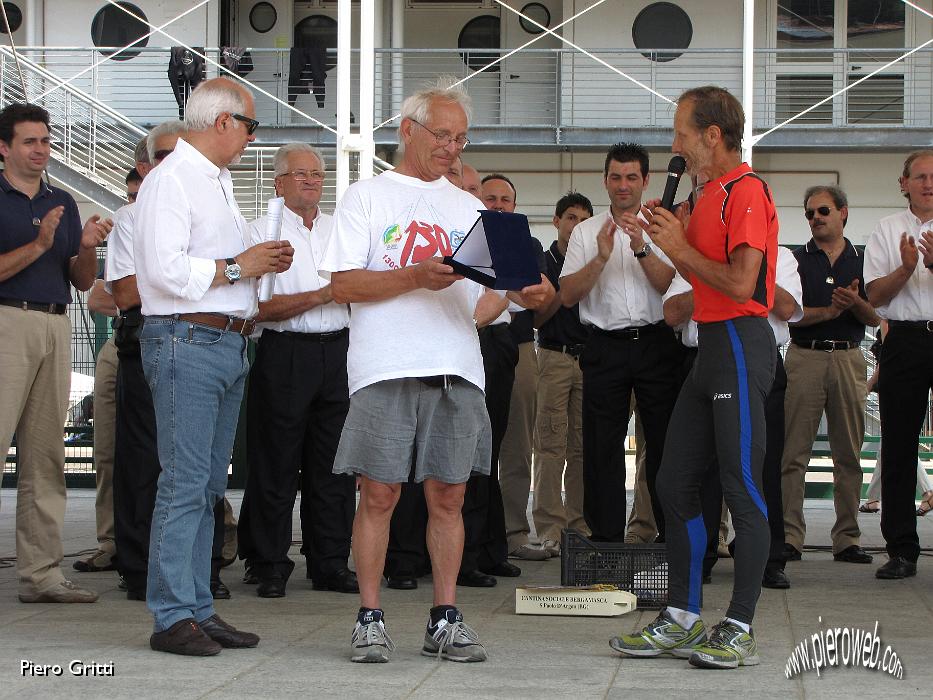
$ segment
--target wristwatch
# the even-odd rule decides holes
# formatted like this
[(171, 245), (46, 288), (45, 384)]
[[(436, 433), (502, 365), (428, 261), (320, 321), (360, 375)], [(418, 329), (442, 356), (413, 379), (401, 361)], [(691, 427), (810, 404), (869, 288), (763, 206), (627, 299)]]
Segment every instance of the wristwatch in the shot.
[(651, 253), (651, 249), (650, 244), (646, 242), (643, 248), (639, 251), (634, 253), (635, 258), (641, 259), (647, 257)]
[(226, 266), (224, 270), (224, 275), (230, 284), (233, 284), (241, 278), (241, 268), (234, 258), (228, 258), (225, 260)]

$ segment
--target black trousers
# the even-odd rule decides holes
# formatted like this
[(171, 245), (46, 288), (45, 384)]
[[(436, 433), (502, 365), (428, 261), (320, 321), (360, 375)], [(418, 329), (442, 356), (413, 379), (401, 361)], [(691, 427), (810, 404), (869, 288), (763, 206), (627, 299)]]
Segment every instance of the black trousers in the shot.
[[(770, 531), (770, 545), (767, 565), (783, 569), (786, 563), (784, 552), (784, 526), (781, 484), (781, 466), (784, 446), (785, 426), (784, 403), (787, 381), (783, 360), (778, 352), (776, 359), (774, 383), (765, 403), (766, 439), (766, 448), (762, 470), (762, 487), (767, 510), (767, 518)], [(707, 533), (707, 547), (703, 569), (704, 575), (708, 575), (718, 560), (718, 540), (722, 501), (722, 491), (718, 463), (714, 459), (701, 491), (703, 515)]]
[(884, 465), (881, 473), (882, 497), (881, 527), (889, 556), (902, 556), (909, 561), (917, 562), (920, 552), (914, 499), (917, 486), (916, 470), (919, 436), (927, 411), (929, 390), (933, 387), (933, 334), (925, 329), (900, 325), (892, 321), (880, 353), (878, 390), (879, 396)]
[(624, 505), (626, 469), (625, 464), (624, 437), (627, 427), (626, 414), (634, 391), (646, 441), (646, 477), (660, 541), (665, 539), (664, 515), (656, 491), (656, 481), (669, 421), (679, 389), (683, 349), (671, 329), (662, 322), (642, 329), (637, 340), (614, 337), (599, 329), (594, 329), (580, 358), (583, 381), (584, 515), (594, 540), (623, 542), (627, 518)]
[[(115, 448), (113, 483), (114, 520), (117, 570), (126, 581), (129, 591), (146, 592), (151, 524), (161, 467), (158, 459), (156, 422), (150, 389), (144, 376), (137, 334), (141, 324), (141, 316), (131, 313), (118, 320), (115, 338), (119, 358), (116, 385)], [(219, 572), (224, 532), (223, 501), (216, 503), (214, 512), (215, 522), (212, 562), (212, 571)]]
[[(723, 492), (735, 524), (736, 536), (735, 578), (732, 600), (725, 616), (750, 624), (760, 592), (762, 575), (767, 561), (770, 537), (761, 477), (766, 444), (765, 402), (774, 382), (776, 347), (773, 333), (765, 318), (745, 316), (721, 322), (700, 324), (698, 354), (693, 368), (678, 397), (664, 449), (663, 463), (658, 478), (658, 487), (666, 517), (671, 607), (700, 613), (702, 565), (708, 541), (700, 494), (713, 459), (717, 460)], [(720, 522), (718, 509), (714, 521)]]
[(260, 338), (251, 371), (247, 399), (247, 449), (249, 468), (238, 528), (239, 552), (261, 579), (276, 573), (287, 579), (295, 566), (288, 554), (292, 539), (292, 515), (299, 484), (301, 491), (302, 552), (308, 560), (308, 570), (312, 578), (329, 576), (347, 567), (355, 502), (355, 480), (353, 476), (332, 474), (334, 458), (349, 406), (346, 363), (349, 333), (323, 341), (310, 334), (282, 333), (266, 329)]

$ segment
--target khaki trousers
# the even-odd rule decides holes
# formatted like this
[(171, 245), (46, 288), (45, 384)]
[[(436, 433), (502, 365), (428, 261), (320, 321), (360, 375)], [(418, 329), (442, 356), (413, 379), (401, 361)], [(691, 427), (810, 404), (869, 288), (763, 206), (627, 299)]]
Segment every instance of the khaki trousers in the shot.
[[(539, 348), (537, 359), (538, 364), (537, 409), (535, 436), (535, 467), (534, 471), (533, 518), (538, 539), (561, 543), (561, 529), (572, 528), (588, 536), (589, 530), (583, 517), (582, 382), (582, 375), (577, 358), (565, 353)], [(566, 491), (566, 503), (562, 498), (562, 491)]]
[(15, 431), (17, 442), (16, 551), (20, 593), (35, 593), (56, 585), (65, 579), (59, 567), (63, 557), (62, 532), (66, 502), (63, 431), (70, 388), (70, 351), (71, 329), (68, 316), (0, 306), (0, 423), (0, 454), (6, 457)]
[(864, 413), (866, 389), (866, 362), (860, 348), (829, 352), (807, 349), (790, 344), (786, 356), (787, 388), (785, 398), (785, 444), (782, 465), (782, 487), (786, 542), (800, 551), (804, 546), (806, 530), (803, 508), (806, 472), (822, 415), (825, 411), (833, 465), (834, 501), (836, 520), (831, 532), (833, 553), (838, 553), (850, 546), (859, 544), (860, 534), (857, 518), (862, 480), (860, 453), (864, 435)]
[(658, 534), (648, 487), (645, 468), (645, 440), (640, 418), (637, 412), (634, 396), (631, 401), (628, 418), (635, 412), (636, 465), (633, 506), (629, 515), (624, 542), (629, 543), (641, 544), (654, 542)]
[(503, 503), (508, 552), (512, 552), (528, 542), (530, 530), (527, 514), (528, 501), (531, 482), (533, 439), (535, 419), (538, 370), (534, 342), (527, 342), (519, 345), (519, 360), (515, 370), (515, 378), (512, 391), (507, 430), (502, 441), (499, 456), (499, 479)]
[[(100, 349), (96, 363), (94, 387), (94, 459), (96, 478), (96, 502), (95, 507), (98, 549), (113, 556), (115, 552), (113, 498), (114, 432), (115, 428), (117, 352), (112, 336)], [(96, 559), (95, 564), (99, 566), (106, 565), (107, 562)]]

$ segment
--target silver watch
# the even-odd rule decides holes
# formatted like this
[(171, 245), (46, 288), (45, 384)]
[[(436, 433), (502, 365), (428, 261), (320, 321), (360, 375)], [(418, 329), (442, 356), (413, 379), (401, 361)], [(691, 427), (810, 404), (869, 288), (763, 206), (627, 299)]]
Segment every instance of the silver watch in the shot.
[(224, 271), (224, 275), (230, 284), (233, 284), (241, 278), (241, 268), (234, 258), (229, 258), (225, 260), (226, 264)]

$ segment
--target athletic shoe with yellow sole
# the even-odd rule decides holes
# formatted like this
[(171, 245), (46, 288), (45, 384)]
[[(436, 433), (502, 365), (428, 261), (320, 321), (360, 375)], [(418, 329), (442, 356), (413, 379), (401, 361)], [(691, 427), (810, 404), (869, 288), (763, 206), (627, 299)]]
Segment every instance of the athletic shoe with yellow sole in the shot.
[(752, 631), (746, 632), (739, 626), (732, 622), (724, 620), (713, 627), (708, 641), (696, 647), (689, 659), (689, 663), (697, 668), (720, 669), (731, 669), (740, 666), (747, 666), (758, 665), (760, 661), (757, 651), (757, 645)]
[(699, 617), (688, 631), (671, 618), (666, 609), (661, 611), (657, 618), (638, 633), (614, 638), (610, 640), (610, 647), (624, 655), (635, 657), (656, 657), (665, 654), (684, 659), (690, 658), (696, 647), (707, 642), (706, 628)]

